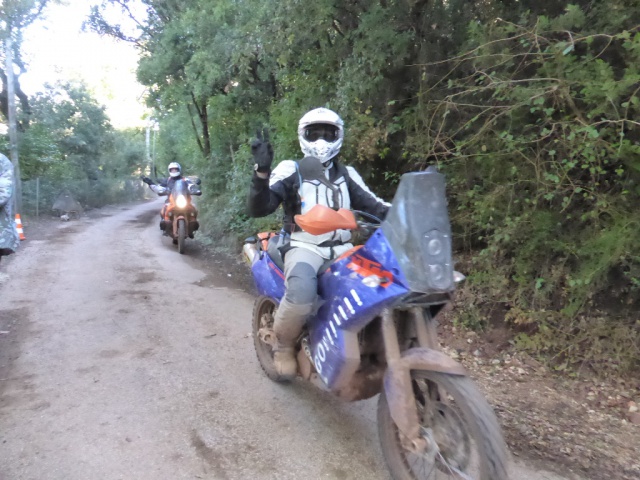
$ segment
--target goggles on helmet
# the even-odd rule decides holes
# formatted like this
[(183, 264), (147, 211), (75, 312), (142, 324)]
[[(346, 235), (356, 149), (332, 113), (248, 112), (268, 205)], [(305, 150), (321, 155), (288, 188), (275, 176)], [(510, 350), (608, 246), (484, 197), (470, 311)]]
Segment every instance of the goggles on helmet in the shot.
[(169, 172), (177, 172), (181, 171), (179, 169), (174, 167), (175, 168), (171, 168), (170, 167)]
[(304, 139), (310, 142), (314, 142), (318, 140), (323, 139), (328, 142), (335, 142), (339, 137), (339, 127), (329, 124), (312, 124), (305, 127), (303, 134)]

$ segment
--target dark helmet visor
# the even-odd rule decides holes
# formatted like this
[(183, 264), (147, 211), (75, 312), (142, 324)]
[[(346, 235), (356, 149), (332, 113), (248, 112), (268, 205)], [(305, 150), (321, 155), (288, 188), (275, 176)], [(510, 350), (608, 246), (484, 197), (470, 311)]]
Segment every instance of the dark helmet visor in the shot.
[(323, 139), (328, 142), (335, 142), (339, 137), (339, 128), (333, 125), (329, 124), (313, 124), (306, 127), (304, 131), (304, 139), (310, 142), (314, 142), (320, 139)]

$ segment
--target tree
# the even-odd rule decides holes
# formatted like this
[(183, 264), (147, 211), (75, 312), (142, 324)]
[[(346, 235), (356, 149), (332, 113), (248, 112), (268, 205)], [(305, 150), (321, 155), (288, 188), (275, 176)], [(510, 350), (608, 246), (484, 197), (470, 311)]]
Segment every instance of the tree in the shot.
[(58, 0), (5, 0), (0, 5), (0, 37), (2, 44), (0, 51), (0, 80), (2, 84), (2, 89), (0, 93), (0, 112), (6, 120), (8, 116), (8, 98), (7, 73), (5, 69), (6, 61), (5, 40), (8, 36), (12, 37), (12, 50), (13, 64), (18, 67), (19, 72), (14, 78), (15, 93), (19, 100), (22, 108), (23, 116), (18, 126), (22, 131), (28, 125), (30, 110), (28, 96), (21, 90), (19, 78), (21, 74), (25, 72), (26, 68), (21, 56), (22, 34), (24, 29), (36, 19), (41, 16), (46, 5), (50, 3), (58, 3)]
[[(91, 95), (85, 84), (67, 82), (53, 85), (46, 85), (44, 91), (37, 94), (32, 101), (34, 122), (38, 127), (37, 132), (28, 138), (32, 138), (36, 133), (40, 135), (36, 144), (44, 143), (46, 150), (53, 155), (46, 161), (65, 178), (97, 180), (102, 174), (104, 151), (109, 148), (112, 129), (104, 109)], [(36, 151), (36, 158), (24, 159), (39, 162), (48, 157), (39, 157)]]
[(38, 178), (40, 207), (50, 206), (61, 191), (69, 190), (85, 206), (95, 207), (141, 197), (143, 190), (138, 178), (145, 166), (145, 151), (144, 133), (139, 129), (116, 131), (112, 128), (103, 106), (94, 99), (85, 85), (81, 83), (64, 82), (45, 86), (44, 90), (30, 99), (33, 111), (31, 125), (22, 135), (20, 150), (23, 178), (25, 182), (25, 201), (28, 210), (35, 211), (35, 183)]

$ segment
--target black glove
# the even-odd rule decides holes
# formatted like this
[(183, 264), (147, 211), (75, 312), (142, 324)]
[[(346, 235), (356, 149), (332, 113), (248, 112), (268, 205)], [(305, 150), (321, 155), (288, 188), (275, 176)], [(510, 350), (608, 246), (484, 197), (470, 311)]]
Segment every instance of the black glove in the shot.
[(257, 133), (257, 139), (251, 143), (251, 150), (256, 171), (262, 173), (269, 173), (271, 168), (271, 164), (273, 160), (273, 149), (269, 141), (269, 135), (268, 131), (265, 127), (262, 131)]
[(155, 183), (149, 178), (145, 176), (140, 176), (141, 180), (148, 185), (151, 185)]

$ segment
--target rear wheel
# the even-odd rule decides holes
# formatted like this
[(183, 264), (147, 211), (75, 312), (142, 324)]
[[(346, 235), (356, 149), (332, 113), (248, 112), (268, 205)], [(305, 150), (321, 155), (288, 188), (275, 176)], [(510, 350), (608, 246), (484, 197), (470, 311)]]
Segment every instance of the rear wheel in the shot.
[(185, 250), (186, 236), (187, 236), (186, 231), (186, 223), (184, 219), (179, 219), (177, 225), (177, 233), (178, 239), (177, 237), (178, 250), (180, 254), (183, 254)]
[(469, 480), (507, 480), (507, 450), (496, 418), (491, 408), (469, 378), (430, 371), (411, 371), (413, 391), (423, 434), (433, 446), (420, 455), (403, 448), (402, 436), (391, 417), (385, 393), (381, 393), (378, 405), (378, 429), (383, 453), (394, 480), (460, 479)]
[(273, 350), (272, 346), (261, 339), (259, 330), (263, 329), (263, 333), (271, 330), (271, 334), (275, 336), (273, 332), (274, 319), (277, 308), (275, 301), (265, 296), (261, 296), (256, 299), (253, 310), (252, 331), (254, 346), (258, 360), (265, 374), (272, 380), (276, 382), (287, 382), (289, 379), (279, 375), (275, 367), (273, 356)]

